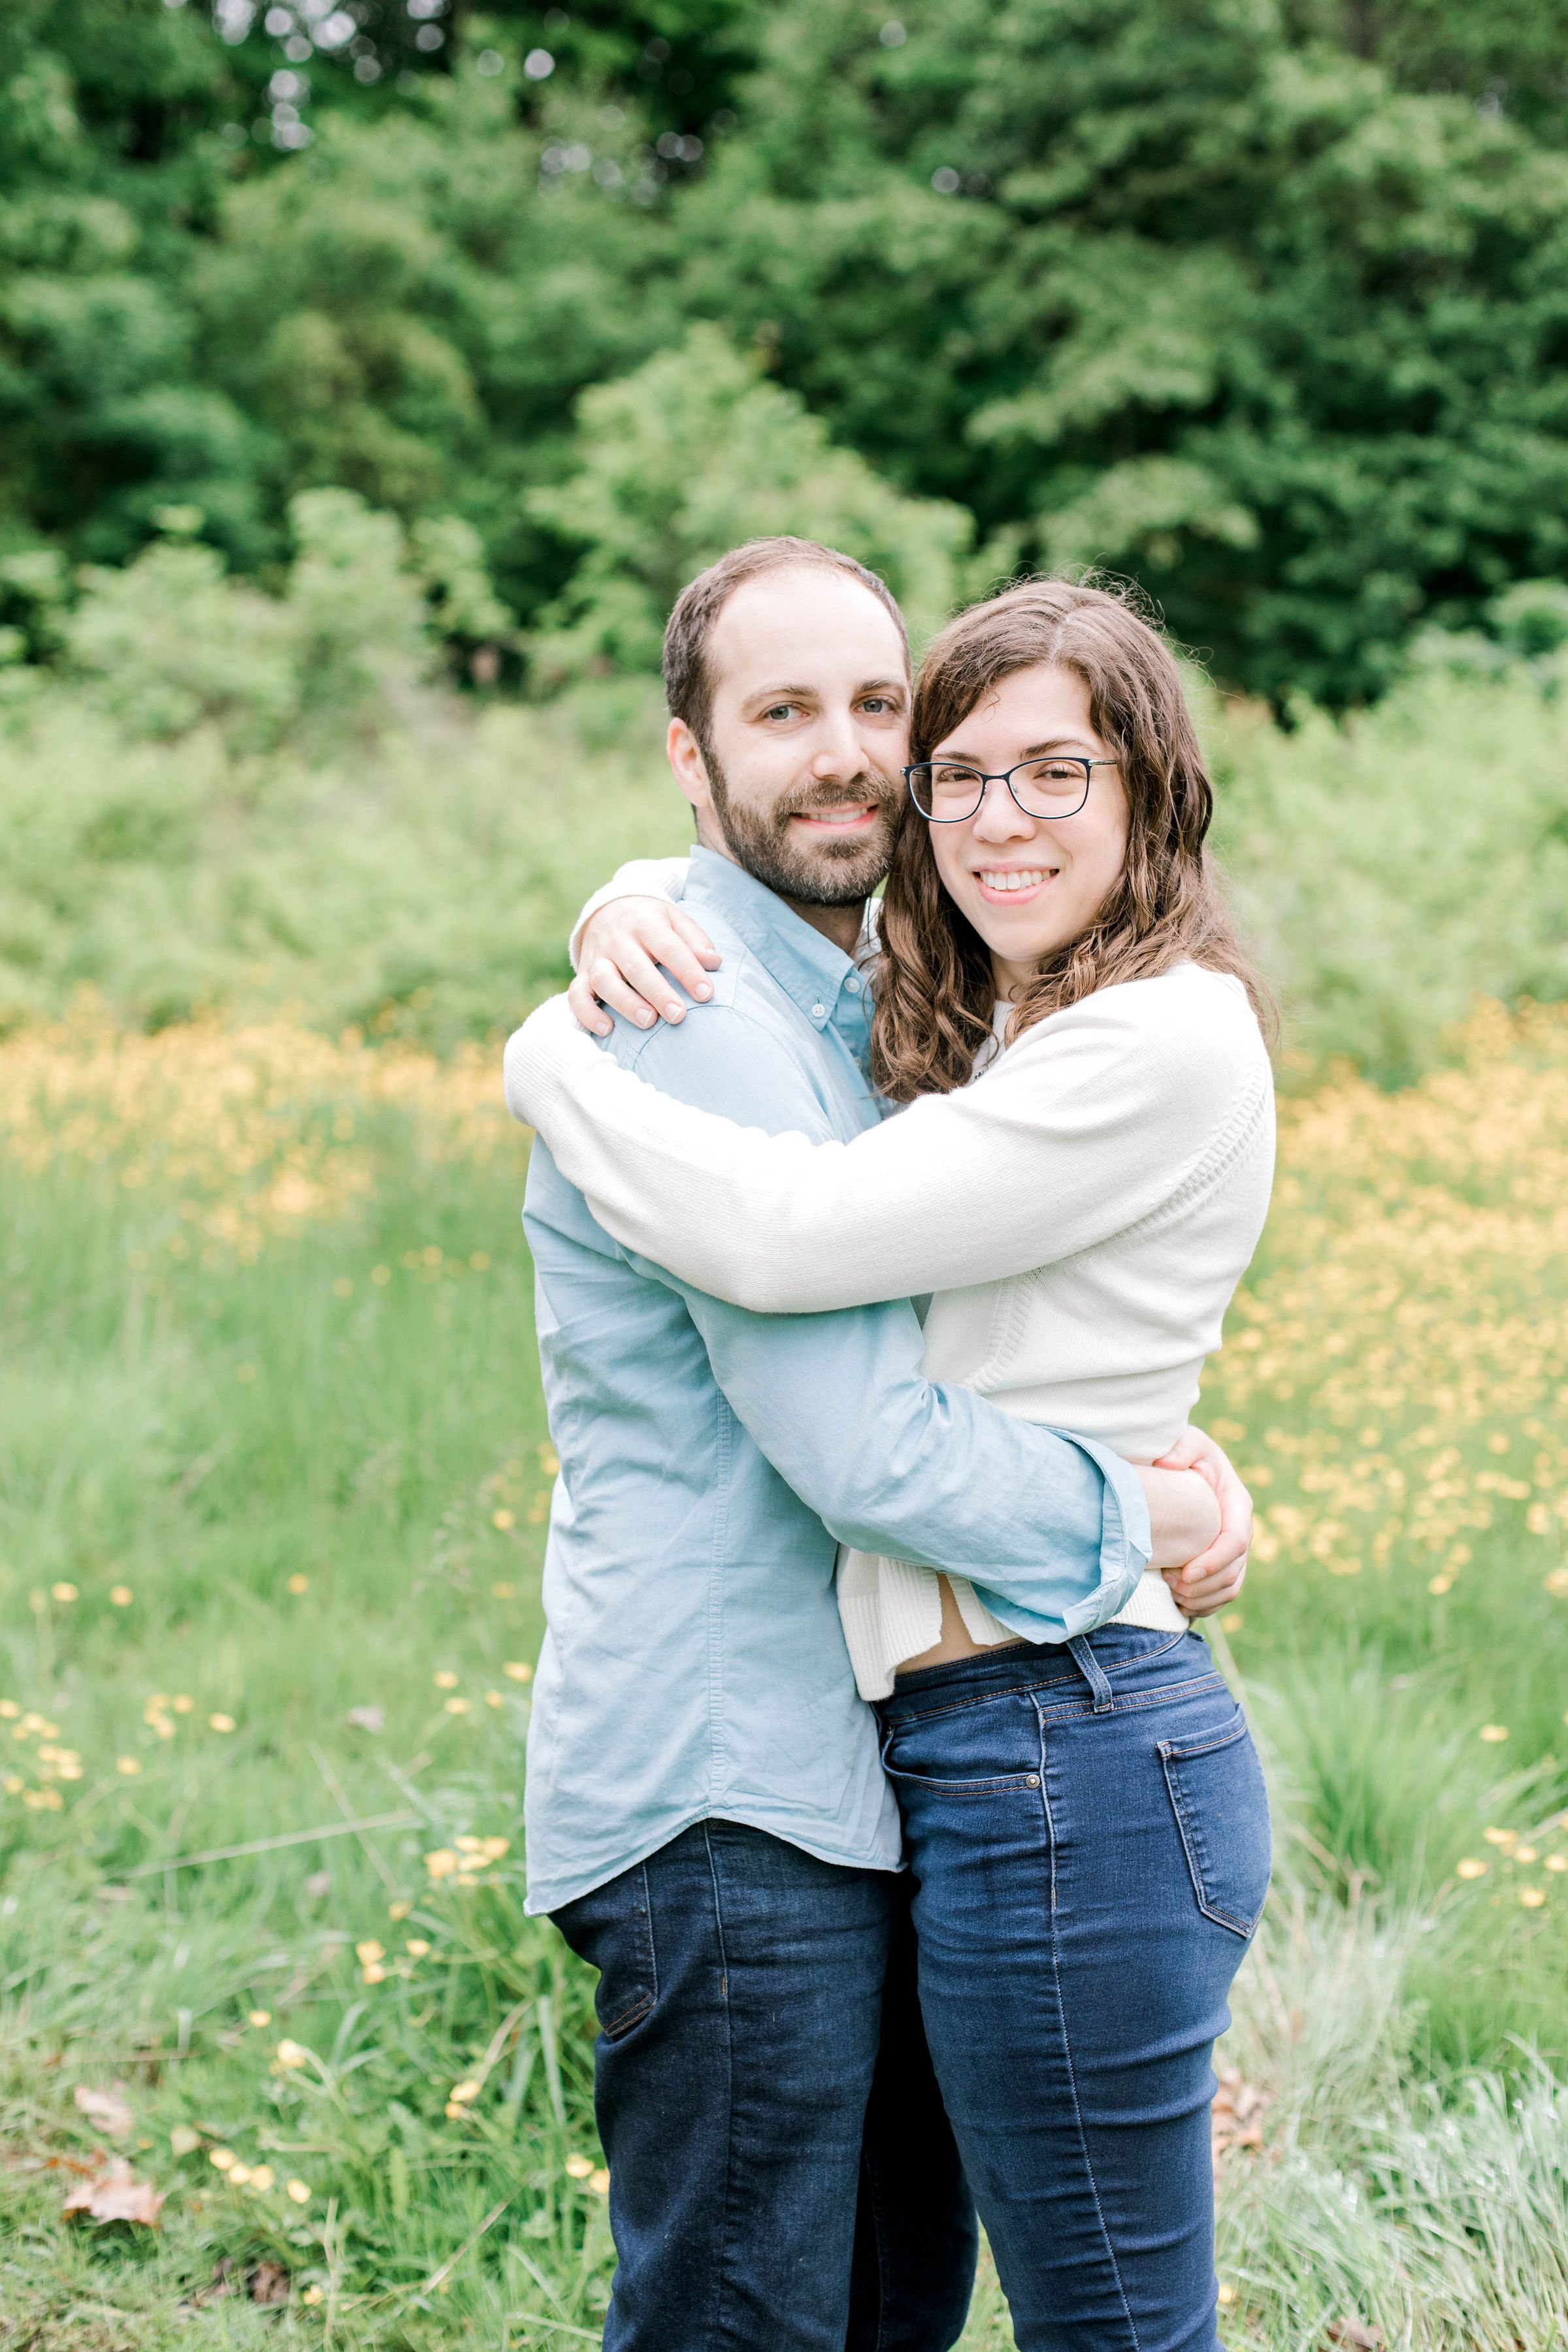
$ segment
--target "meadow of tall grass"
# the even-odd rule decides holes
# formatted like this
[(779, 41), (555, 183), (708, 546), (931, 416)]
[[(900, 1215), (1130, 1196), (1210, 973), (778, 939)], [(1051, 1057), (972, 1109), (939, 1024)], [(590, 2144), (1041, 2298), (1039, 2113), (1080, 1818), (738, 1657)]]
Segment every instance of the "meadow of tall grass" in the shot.
[[(518, 1213), (527, 1140), (500, 1113), (490, 1064), (268, 1020), (120, 1032), (93, 1003), (0, 1045), (0, 1141), (5, 1195), (0, 1578), (0, 2324), (39, 2352), (133, 2352), (284, 2340), (341, 2348), (567, 2346), (596, 2341), (612, 2259), (590, 2103), (592, 2014), (586, 1974), (521, 1904), (520, 1786), (550, 1476)], [(1276, 1794), (1280, 1867), (1264, 1927), (1240, 1981), (1216, 2134), (1226, 2338), (1267, 2352), (1343, 2343), (1542, 2352), (1568, 2334), (1563, 1988), (1568, 1967), (1568, 1583), (1562, 1406), (1568, 1372), (1568, 1014), (1484, 1010), (1421, 1084), (1392, 1096), (1345, 1072), (1288, 1106), (1275, 1217), (1203, 1406), (1255, 1479), (1265, 1517), (1249, 1588), (1214, 1638), (1258, 1721)], [(116, 2155), (163, 2200), (158, 2226), (63, 2218)], [(978, 2284), (968, 2352), (1011, 2342), (990, 2271)]]

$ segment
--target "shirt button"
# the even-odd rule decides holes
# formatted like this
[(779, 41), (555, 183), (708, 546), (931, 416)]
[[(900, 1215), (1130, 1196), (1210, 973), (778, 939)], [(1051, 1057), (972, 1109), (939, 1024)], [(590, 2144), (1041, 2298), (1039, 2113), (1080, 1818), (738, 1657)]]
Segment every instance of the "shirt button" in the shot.
[(825, 1019), (826, 1015), (826, 1009), (824, 1003), (819, 1002), (813, 1004), (811, 1008), (811, 1014), (814, 1019)]
[(850, 993), (858, 993), (863, 986), (858, 975), (850, 975), (845, 983), (847, 990)]

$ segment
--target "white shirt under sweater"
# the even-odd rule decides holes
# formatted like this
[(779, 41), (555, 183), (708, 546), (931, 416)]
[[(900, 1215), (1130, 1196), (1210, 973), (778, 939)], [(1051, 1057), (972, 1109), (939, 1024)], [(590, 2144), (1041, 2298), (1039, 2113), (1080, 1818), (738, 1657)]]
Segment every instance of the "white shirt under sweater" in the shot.
[[(614, 1236), (703, 1289), (761, 1313), (815, 1311), (930, 1292), (923, 1368), (930, 1379), (972, 1386), (1005, 1412), (1102, 1440), (1133, 1461), (1156, 1459), (1186, 1423), (1233, 1290), (1254, 1250), (1268, 1206), (1273, 1163), (1273, 1097), (1268, 1054), (1241, 983), (1188, 962), (1159, 977), (1110, 987), (1042, 1021), (992, 1055), (965, 1089), (922, 1098), (847, 1145), (763, 1134), (667, 1097), (601, 1054), (559, 999), (535, 1014), (508, 1050), (510, 1106), (542, 1133), (558, 1165)], [(842, 1551), (837, 1598), (861, 1695), (887, 1696), (897, 1667), (940, 1638), (940, 1582), (930, 1568)], [(1184, 1623), (1164, 1579), (1150, 1572), (1117, 1621), (1178, 1629)], [(956, 1578), (951, 1587), (970, 1637), (986, 1646), (1018, 1635)], [(622, 870), (600, 898), (641, 889), (677, 895), (682, 862), (651, 861)]]

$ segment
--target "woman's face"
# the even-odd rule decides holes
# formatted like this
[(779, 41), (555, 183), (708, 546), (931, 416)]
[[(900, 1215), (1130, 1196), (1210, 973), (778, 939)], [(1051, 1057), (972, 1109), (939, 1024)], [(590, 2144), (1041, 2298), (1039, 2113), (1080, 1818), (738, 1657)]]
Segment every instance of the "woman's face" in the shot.
[[(990, 784), (978, 813), (962, 822), (932, 823), (929, 827), (938, 873), (949, 894), (991, 950), (997, 995), (1005, 999), (1033, 978), (1041, 961), (1087, 930), (1121, 875), (1127, 845), (1128, 803), (1117, 766), (1093, 767), (1087, 799), (1075, 814), (1057, 817), (1026, 814), (1002, 783)], [(1010, 674), (932, 750), (931, 759), (959, 761), (994, 776), (1055, 752), (1103, 761), (1112, 755), (1092, 725), (1088, 688), (1075, 671), (1044, 663)]]

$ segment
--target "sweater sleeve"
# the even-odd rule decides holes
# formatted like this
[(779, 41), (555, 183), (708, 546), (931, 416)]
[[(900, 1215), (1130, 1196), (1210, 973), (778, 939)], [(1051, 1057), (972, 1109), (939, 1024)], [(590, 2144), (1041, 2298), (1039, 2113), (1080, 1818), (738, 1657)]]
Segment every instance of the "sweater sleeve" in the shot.
[(847, 1144), (764, 1133), (666, 1097), (605, 1056), (559, 1000), (537, 1012), (507, 1047), (507, 1098), (515, 1114), (538, 1128), (558, 1165), (615, 1237), (700, 1288), (760, 1313), (809, 1312), (1007, 1278), (1058, 1260), (1123, 1231), (1202, 1184), (1261, 1114), (1268, 1061), (1250, 1010), (1233, 984), (1194, 971), (1108, 989), (1032, 1029), (969, 1088), (924, 1098)]
[(661, 896), (677, 902), (682, 898), (689, 863), (685, 857), (632, 859), (620, 865), (610, 881), (591, 895), (573, 926), (568, 943), (569, 961), (574, 972), (579, 967), (579, 945), (584, 929), (601, 908), (617, 898), (631, 896)]

